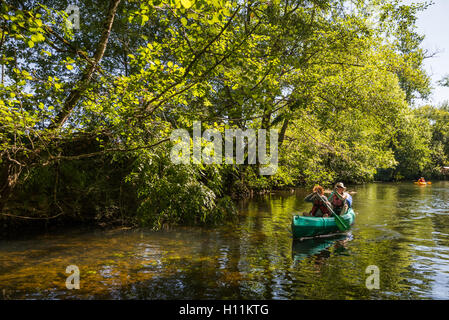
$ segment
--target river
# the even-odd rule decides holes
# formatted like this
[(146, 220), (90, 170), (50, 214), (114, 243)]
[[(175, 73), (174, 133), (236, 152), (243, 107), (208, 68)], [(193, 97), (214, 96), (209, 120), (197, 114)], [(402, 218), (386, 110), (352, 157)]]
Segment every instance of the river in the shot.
[[(216, 228), (180, 227), (155, 232), (150, 230), (75, 230), (0, 241), (0, 298), (7, 299), (289, 299), (449, 299), (449, 181), (442, 181), (423, 187), (408, 183), (373, 183), (348, 187), (353, 193), (353, 206), (357, 214), (355, 224), (347, 234), (334, 237), (299, 242), (292, 239), (290, 227), (292, 214), (311, 209), (303, 200), (308, 190), (300, 189), (288, 192), (278, 192), (239, 202), (239, 218), (237, 222), (225, 224)], [(75, 265), (80, 271), (80, 289), (67, 290), (66, 279), (71, 275), (65, 271), (68, 265)], [(377, 275), (379, 280), (377, 284), (373, 277)]]

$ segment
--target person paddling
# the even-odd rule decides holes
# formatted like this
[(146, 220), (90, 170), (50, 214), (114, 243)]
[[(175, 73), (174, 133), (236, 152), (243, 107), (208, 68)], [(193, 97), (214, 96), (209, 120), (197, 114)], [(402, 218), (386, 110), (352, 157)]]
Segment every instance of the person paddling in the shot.
[(306, 196), (305, 199), (306, 202), (312, 202), (313, 206), (311, 210), (308, 214), (305, 214), (305, 215), (317, 217), (329, 217), (330, 213), (328, 207), (331, 207), (331, 205), (328, 201), (324, 195), (324, 189), (320, 186), (318, 185), (313, 188), (312, 193)]
[(345, 213), (348, 207), (348, 204), (346, 200), (350, 198), (350, 195), (346, 192), (346, 188), (342, 182), (340, 182), (335, 185), (335, 189), (334, 190), (330, 195), (328, 199), (332, 205), (332, 207), (334, 211), (337, 215), (342, 215), (340, 214)]
[(426, 182), (424, 178), (425, 177), (421, 177), (418, 181), (420, 183), (425, 183)]

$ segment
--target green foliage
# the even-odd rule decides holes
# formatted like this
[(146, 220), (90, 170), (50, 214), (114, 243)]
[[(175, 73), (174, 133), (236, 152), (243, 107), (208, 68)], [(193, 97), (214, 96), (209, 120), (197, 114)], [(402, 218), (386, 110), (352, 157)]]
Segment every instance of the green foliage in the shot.
[(418, 175), (423, 172), (423, 171), (430, 161), (430, 151), (429, 146), (431, 135), (429, 122), (424, 119), (416, 119), (413, 117), (406, 119), (399, 124), (399, 128), (393, 142), (396, 158), (399, 163), (396, 169), (395, 179), (409, 178)]
[(124, 182), (124, 178), (129, 171), (129, 159), (124, 158), (113, 160), (109, 157), (92, 159), (88, 161), (64, 161), (54, 165), (37, 168), (31, 171), (24, 184), (20, 184), (15, 190), (7, 207), (7, 212), (43, 219), (58, 215), (66, 221), (93, 223), (109, 225), (132, 224), (136, 222), (132, 213), (136, 210), (136, 194), (132, 187)]
[(141, 152), (135, 162), (136, 166), (126, 180), (137, 188), (139, 206), (137, 210), (137, 216), (141, 224), (155, 229), (159, 229), (167, 225), (184, 224), (215, 224), (224, 220), (235, 218), (235, 208), (229, 198), (222, 196), (221, 191), (220, 176), (209, 176), (211, 168), (202, 169), (201, 166), (193, 165), (172, 164), (169, 155), (169, 148), (164, 148), (157, 153)]

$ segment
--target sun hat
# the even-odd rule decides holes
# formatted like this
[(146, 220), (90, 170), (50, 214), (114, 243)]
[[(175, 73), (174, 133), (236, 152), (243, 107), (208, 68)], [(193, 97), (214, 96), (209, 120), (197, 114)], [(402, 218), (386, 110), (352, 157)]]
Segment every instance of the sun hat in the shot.
[(342, 187), (340, 188), (346, 189), (346, 188), (342, 182), (338, 182), (335, 187), (337, 188)]

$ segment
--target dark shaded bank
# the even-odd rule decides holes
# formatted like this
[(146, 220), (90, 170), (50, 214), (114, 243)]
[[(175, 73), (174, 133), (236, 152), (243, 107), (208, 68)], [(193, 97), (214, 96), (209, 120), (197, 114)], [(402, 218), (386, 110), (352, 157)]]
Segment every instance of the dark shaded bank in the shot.
[[(168, 151), (164, 149), (159, 157), (152, 156), (117, 155), (105, 156), (59, 162), (52, 165), (33, 168), (19, 181), (8, 198), (1, 199), (3, 209), (0, 214), (0, 237), (13, 237), (28, 233), (43, 232), (76, 226), (89, 226), (97, 228), (133, 227), (142, 226), (154, 229), (163, 229), (173, 225), (213, 225), (224, 220), (231, 220), (235, 217), (236, 209), (230, 195), (234, 195), (236, 198), (250, 196), (240, 190), (233, 182), (236, 176), (225, 169), (220, 171), (213, 167), (203, 169), (193, 166), (175, 165), (171, 163)], [(74, 149), (87, 146), (72, 145), (68, 147)], [(91, 152), (95, 152), (96, 146), (91, 144)]]
[(115, 161), (105, 157), (86, 160), (68, 161), (31, 170), (26, 178), (19, 183), (5, 203), (0, 220), (0, 233), (4, 236), (18, 235), (24, 232), (34, 232), (53, 230), (63, 227), (94, 225), (98, 227), (135, 224), (131, 216), (127, 212), (136, 211), (136, 195), (129, 184), (124, 183), (125, 176), (129, 171), (129, 162), (123, 161)]

